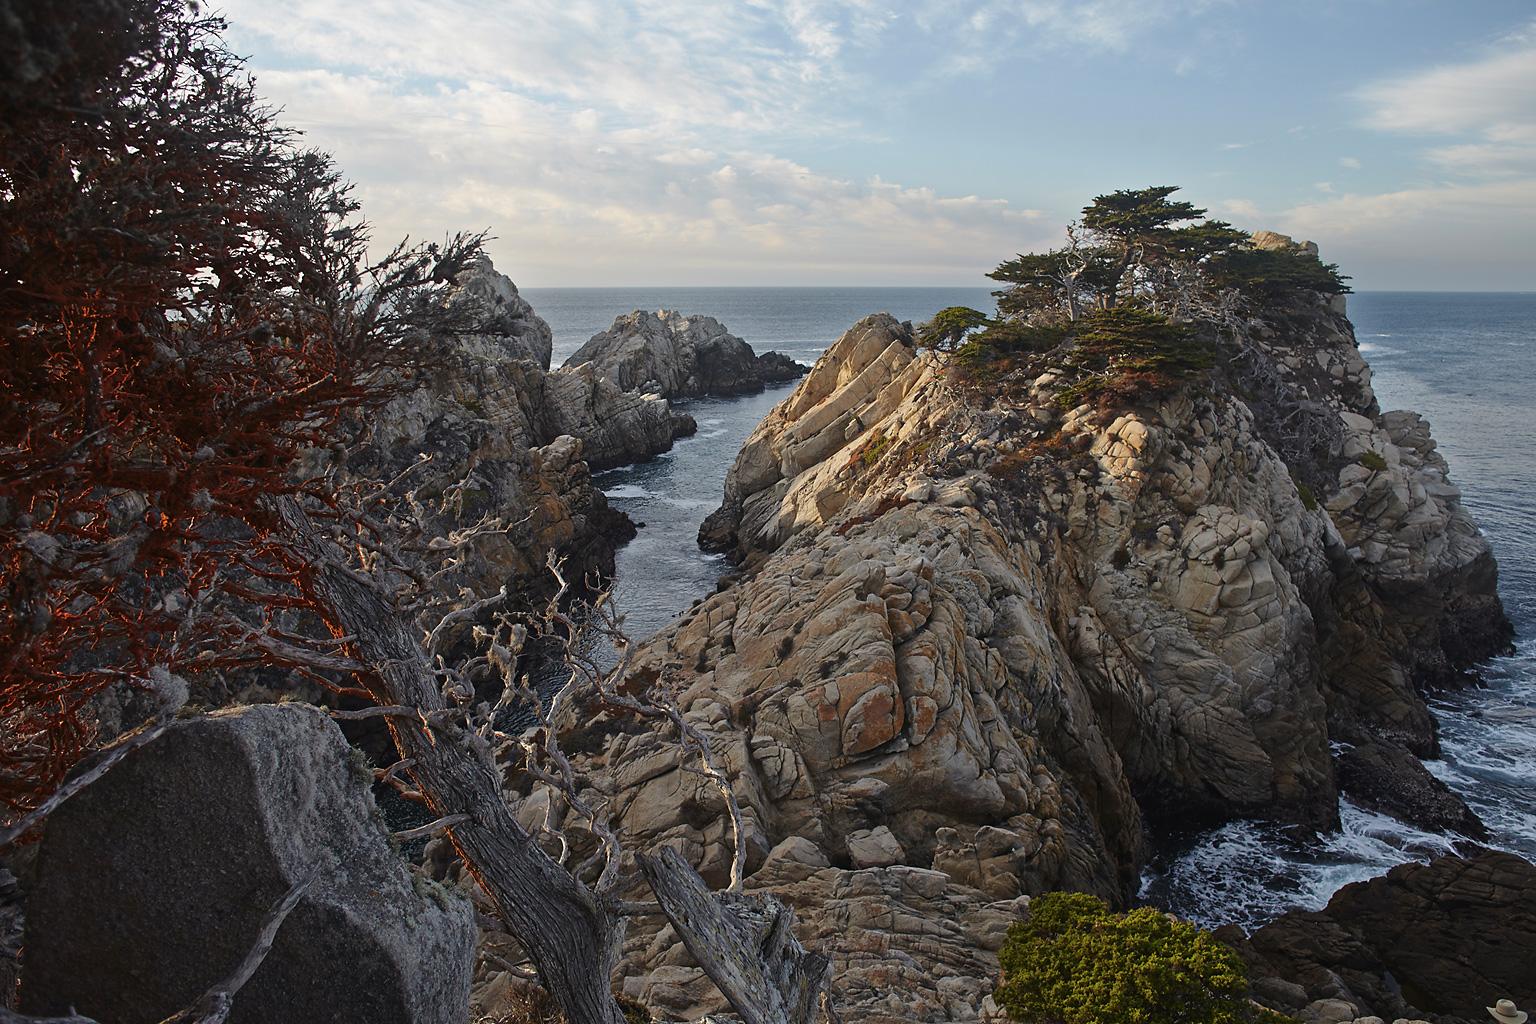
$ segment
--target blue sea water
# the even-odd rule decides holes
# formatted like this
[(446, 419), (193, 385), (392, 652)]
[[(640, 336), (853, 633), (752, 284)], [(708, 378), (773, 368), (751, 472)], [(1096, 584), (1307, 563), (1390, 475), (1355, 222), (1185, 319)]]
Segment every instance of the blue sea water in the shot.
[[(1536, 497), (1536, 294), (1374, 292), (1350, 296), (1349, 309), (1383, 409), (1414, 409), (1427, 417), (1465, 500), (1488, 536), (1500, 565), (1500, 592), (1518, 633), (1517, 653), (1484, 666), (1485, 686), (1435, 700), (1445, 756), (1429, 768), (1465, 797), (1493, 831), (1492, 844), (1536, 859)], [(1291, 908), (1318, 908), (1342, 885), (1381, 873), (1397, 863), (1450, 851), (1457, 837), (1425, 833), (1345, 802), (1340, 832), (1323, 835), (1240, 821), (1205, 834), (1152, 866), (1145, 879), (1144, 898), (1207, 924), (1263, 922)], [(618, 596), (632, 636), (646, 636), (714, 589), (726, 563), (696, 549), (697, 525), (719, 503), (724, 476), (746, 436), (793, 384), (757, 396), (687, 403), (701, 430), (655, 461), (602, 474), (598, 479), (615, 503), (646, 527), (619, 555)], [(760, 351), (776, 349), (808, 363), (859, 317), (882, 310), (917, 322), (949, 304), (993, 308), (987, 288), (759, 288), (525, 289), (525, 295), (554, 328), (557, 364), (622, 312), (664, 308), (714, 316)]]

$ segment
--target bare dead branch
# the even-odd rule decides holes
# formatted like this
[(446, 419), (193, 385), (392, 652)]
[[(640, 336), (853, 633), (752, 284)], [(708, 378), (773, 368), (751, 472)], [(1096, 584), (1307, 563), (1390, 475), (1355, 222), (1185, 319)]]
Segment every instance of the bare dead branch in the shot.
[(242, 960), (229, 975), (214, 986), (193, 1006), (167, 1019), (161, 1024), (224, 1024), (232, 1008), (234, 998), (260, 967), (275, 940), (278, 930), (313, 882), (313, 874), (297, 882), (263, 920), (255, 943)]
[(668, 918), (692, 955), (747, 1024), (811, 1024), (815, 1020), (830, 964), (823, 955), (806, 951), (792, 933), (792, 911), (768, 893), (711, 893), (699, 875), (675, 848), (665, 846), (654, 856), (637, 854), (640, 867)]
[(391, 837), (400, 842), (407, 842), (417, 839), (434, 836), (456, 825), (472, 820), (470, 815), (461, 813), (445, 816), (427, 824), (410, 829), (393, 833)]

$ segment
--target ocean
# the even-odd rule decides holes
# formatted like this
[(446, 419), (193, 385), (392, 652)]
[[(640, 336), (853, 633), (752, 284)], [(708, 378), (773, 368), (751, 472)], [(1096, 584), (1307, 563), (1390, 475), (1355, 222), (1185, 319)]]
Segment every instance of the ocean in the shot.
[[(1383, 409), (1414, 409), (1427, 417), (1466, 502), (1489, 538), (1500, 566), (1500, 593), (1518, 634), (1516, 654), (1484, 666), (1484, 686), (1435, 700), (1444, 756), (1428, 767), (1467, 800), (1493, 832), (1491, 843), (1536, 860), (1536, 500), (1536, 293), (1366, 293), (1349, 296), (1349, 312)], [(1235, 922), (1251, 927), (1293, 908), (1316, 909), (1344, 884), (1381, 874), (1395, 864), (1451, 851), (1458, 837), (1423, 832), (1345, 802), (1340, 832), (1322, 835), (1255, 822), (1233, 822), (1159, 855), (1145, 874), (1142, 899), (1208, 925)], [(741, 399), (692, 401), (682, 406), (699, 421), (699, 433), (653, 461), (600, 474), (597, 480), (616, 505), (645, 526), (619, 554), (616, 596), (631, 636), (646, 637), (714, 588), (727, 563), (697, 550), (697, 525), (719, 504), (724, 477), (742, 443), (765, 414), (794, 387), (790, 384)], [(808, 364), (859, 317), (881, 311), (917, 322), (950, 304), (993, 309), (988, 288), (660, 288), (652, 289), (524, 289), (524, 294), (555, 331), (555, 365), (616, 317), (631, 310), (668, 308), (714, 316), (761, 352), (776, 349)]]

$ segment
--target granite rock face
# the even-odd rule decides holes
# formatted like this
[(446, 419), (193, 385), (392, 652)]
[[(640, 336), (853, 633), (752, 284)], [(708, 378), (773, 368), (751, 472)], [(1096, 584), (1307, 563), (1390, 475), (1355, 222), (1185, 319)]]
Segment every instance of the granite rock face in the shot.
[(472, 335), (459, 339), (460, 345), (487, 358), (514, 358), (532, 361), (546, 371), (550, 368), (553, 339), (552, 330), (521, 295), (509, 277), (497, 271), (489, 258), (483, 258), (459, 274), (455, 293), (449, 300), (451, 305), (473, 311), (488, 329), (484, 335)]
[[(1493, 562), (1416, 416), (1379, 412), (1349, 324), (1326, 296), (1302, 296), (1267, 322), (1253, 322), (1209, 383), (1108, 412), (1090, 404), (1064, 408), (1062, 374), (1050, 368), (1008, 391), (968, 392), (953, 381), (941, 356), (916, 350), (911, 327), (882, 314), (856, 323), (746, 441), (726, 482), (723, 506), (701, 528), (701, 543), (740, 562), (741, 575), (639, 648), (635, 672), (671, 686), (731, 771), (748, 820), (749, 868), (762, 872), (786, 846), (830, 872), (919, 871), (941, 875), (941, 891), (984, 902), (1070, 887), (1125, 902), (1136, 890), (1150, 825), (1191, 826), (1250, 816), (1327, 828), (1338, 820), (1332, 742), (1379, 745), (1371, 785), (1416, 798), (1389, 810), (1469, 823), (1461, 802), (1430, 785), (1416, 757), (1434, 754), (1434, 725), (1418, 690), (1507, 644), (1507, 626), (1493, 590)], [(675, 843), (713, 878), (723, 878), (726, 840), (714, 798), (659, 747), (627, 734), (604, 749), (610, 800), (633, 843)], [(978, 1020), (985, 1011), (978, 998), (963, 1012), (926, 984), (892, 976), (909, 998), (905, 1020)], [(872, 990), (847, 1007), (846, 1019), (887, 1020)], [(899, 927), (880, 896), (850, 912)], [(806, 929), (836, 932), (836, 919), (807, 904)], [(832, 952), (836, 970), (853, 970), (856, 954)], [(636, 944), (637, 969), (663, 952)]]
[(1343, 887), (1322, 911), (1290, 913), (1256, 931), (1246, 942), (1232, 935), (1256, 979), (1283, 978), (1298, 992), (1288, 995), (1279, 987), (1256, 984), (1256, 993), (1276, 1007), (1291, 1013), (1325, 1000), (1340, 1000), (1355, 1008), (1350, 1017), (1417, 1018), (1448, 1024), (1470, 1024), (1488, 1019), (1485, 1007), (1502, 997), (1528, 1007), (1536, 999), (1536, 866), (1508, 853), (1478, 850), (1425, 863), (1401, 865), (1382, 877)]
[(413, 877), (391, 848), (369, 792), (371, 779), (323, 711), (298, 703), (234, 708), (178, 722), (155, 741), (134, 752), (49, 818), (28, 903), (21, 1005), (24, 1013), (61, 1015), (72, 1006), (91, 1017), (127, 1024), (152, 1024), (189, 1005), (235, 966), (253, 943), (262, 919), (296, 881), (314, 875), (309, 890), (283, 924), (262, 967), (235, 999), (231, 1021), (244, 1024), (308, 1021), (461, 1024), (467, 1017), (474, 925), (469, 902)]
[(769, 352), (759, 357), (748, 343), (730, 333), (715, 318), (663, 310), (657, 312), (637, 311), (618, 317), (609, 329), (594, 336), (565, 362), (565, 369), (589, 366), (623, 390), (657, 394), (669, 399), (754, 393), (762, 391), (767, 384), (793, 380), (806, 373), (806, 368), (779, 353)]
[[(462, 274), (453, 301), (471, 306), (488, 327), (487, 332), (432, 341), (431, 357), (392, 401), (370, 414), (362, 433), (365, 442), (344, 467), (349, 474), (377, 481), (391, 480), (429, 455), (408, 477), (427, 508), (426, 529), (440, 537), (473, 526), (486, 516), (506, 519), (506, 530), (482, 534), (452, 585), (486, 596), (508, 582), (514, 590), (543, 584), (545, 555), (552, 550), (568, 558), (577, 578), (612, 575), (615, 547), (634, 535), (634, 527), (591, 482), (590, 472), (648, 458), (671, 447), (675, 437), (692, 431), (692, 420), (674, 413), (665, 399), (626, 392), (585, 368), (548, 372), (551, 331), (506, 278), (485, 261)], [(316, 453), (314, 469), (321, 469), (328, 453)]]

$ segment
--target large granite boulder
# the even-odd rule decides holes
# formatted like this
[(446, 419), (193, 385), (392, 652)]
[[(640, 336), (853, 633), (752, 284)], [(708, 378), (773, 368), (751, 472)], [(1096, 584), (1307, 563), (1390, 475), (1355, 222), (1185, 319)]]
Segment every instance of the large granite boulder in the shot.
[[(1445, 1024), (1469, 1024), (1488, 1020), (1485, 1008), (1506, 997), (1523, 1006), (1536, 1005), (1536, 867), (1513, 854), (1473, 849), (1462, 856), (1446, 856), (1427, 864), (1405, 864), (1381, 877), (1343, 887), (1320, 912), (1292, 912), (1259, 929), (1246, 941), (1230, 936), (1248, 961), (1259, 997), (1290, 1013), (1322, 1000), (1340, 1000), (1354, 1005), (1356, 1017), (1429, 1019)], [(1278, 978), (1284, 985), (1266, 983)]]
[(749, 344), (729, 332), (717, 319), (663, 310), (657, 312), (637, 311), (617, 317), (610, 329), (594, 336), (565, 362), (565, 369), (589, 365), (624, 391), (642, 391), (670, 398), (735, 395), (760, 392), (768, 384), (792, 380), (806, 373), (806, 367), (775, 351), (758, 356)]
[(369, 791), (371, 775), (321, 709), (298, 703), (233, 708), (175, 723), (163, 736), (131, 754), (48, 819), (28, 900), (21, 1006), (26, 1013), (60, 1015), (71, 1009), (112, 1024), (152, 1024), (187, 1006), (230, 971), (252, 946), (263, 918), (295, 882), (313, 876), (308, 892), (283, 924), (261, 968), (237, 996), (230, 1020), (239, 1024), (290, 1024), (294, 1022), (460, 1024), (466, 1019), (475, 927), (469, 902), (413, 875), (391, 847)]

